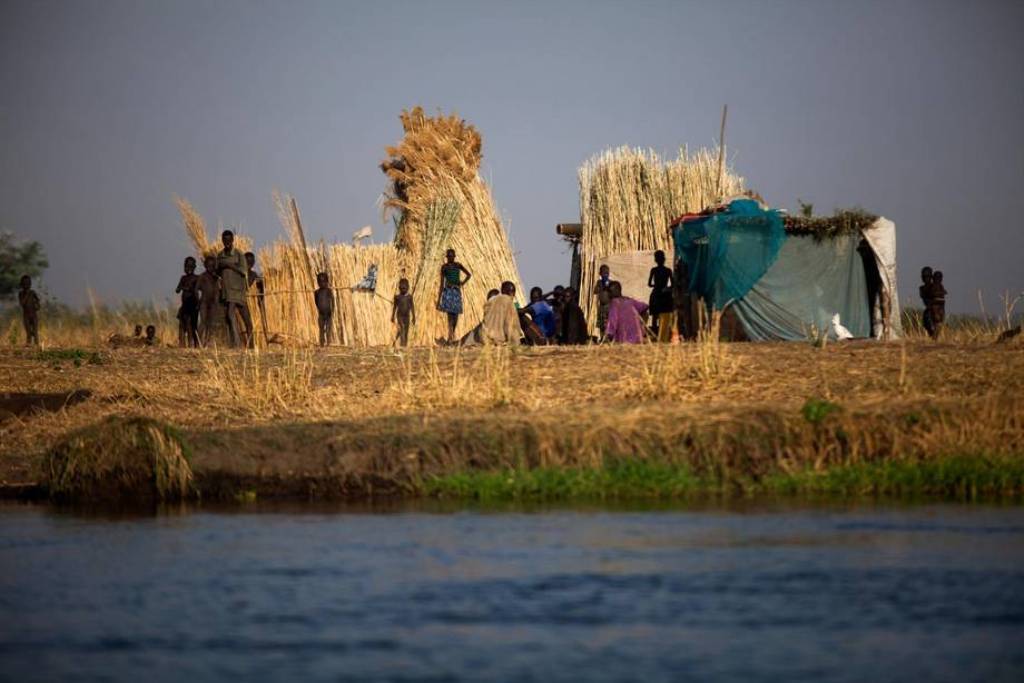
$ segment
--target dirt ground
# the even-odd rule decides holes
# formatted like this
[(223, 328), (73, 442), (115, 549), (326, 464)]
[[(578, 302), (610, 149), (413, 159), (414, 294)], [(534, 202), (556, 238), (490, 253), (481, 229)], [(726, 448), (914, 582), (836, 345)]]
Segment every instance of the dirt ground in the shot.
[(1020, 449), (1018, 428), (1024, 420), (1024, 346), (1017, 344), (956, 345), (917, 341), (905, 343), (852, 342), (817, 348), (805, 343), (724, 343), (719, 350), (688, 344), (672, 346), (490, 349), (397, 351), (390, 349), (279, 350), (257, 354), (154, 348), (86, 351), (79, 353), (0, 350), (0, 396), (16, 403), (20, 394), (76, 394), (76, 401), (55, 411), (53, 403), (26, 410), (0, 412), (0, 484), (35, 482), (42, 454), (70, 432), (112, 416), (146, 415), (180, 427), (194, 446), (196, 474), (232, 472), (241, 476), (295, 478), (345, 465), (353, 453), (389, 454), (429, 440), (441, 455), (455, 448), (445, 445), (454, 439), (481, 450), (482, 425), (500, 424), (509, 429), (532, 428), (559, 438), (570, 432), (603, 432), (605, 441), (617, 439), (616, 432), (639, 434), (685, 420), (700, 424), (724, 420), (739, 426), (761, 414), (798, 417), (809, 400), (829, 401), (850, 414), (884, 415), (934, 405), (953, 415), (996, 415), (1012, 448)]

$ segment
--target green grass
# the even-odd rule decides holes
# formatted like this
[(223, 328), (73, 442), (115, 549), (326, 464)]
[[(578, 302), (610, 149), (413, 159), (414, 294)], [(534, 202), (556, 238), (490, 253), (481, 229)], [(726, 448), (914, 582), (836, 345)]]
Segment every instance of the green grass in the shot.
[(861, 496), (935, 496), (965, 500), (999, 497), (1020, 497), (1024, 492), (1024, 457), (1016, 456), (976, 454), (948, 456), (918, 461), (883, 461), (830, 468), (821, 473), (811, 472), (772, 475), (764, 479), (760, 487), (772, 493), (787, 494), (821, 494), (840, 497)]
[(68, 348), (66, 349), (49, 349), (38, 352), (37, 356), (38, 360), (52, 363), (66, 361), (70, 361), (77, 367), (83, 364), (96, 365), (101, 365), (106, 361), (101, 353), (94, 351), (89, 351), (77, 348)]
[(701, 476), (684, 464), (671, 464), (648, 460), (617, 461), (602, 468), (544, 468), (497, 471), (471, 471), (431, 478), (423, 483), (424, 493), (437, 498), (488, 501), (522, 501), (679, 499), (695, 495), (757, 495), (824, 496), (840, 498), (868, 496), (915, 497), (925, 496), (969, 500), (1006, 497), (1020, 498), (1024, 492), (1024, 456), (993, 456), (979, 454), (941, 457), (917, 461), (889, 461), (831, 467), (821, 472), (773, 473), (756, 480), (747, 478), (724, 478), (720, 475)]

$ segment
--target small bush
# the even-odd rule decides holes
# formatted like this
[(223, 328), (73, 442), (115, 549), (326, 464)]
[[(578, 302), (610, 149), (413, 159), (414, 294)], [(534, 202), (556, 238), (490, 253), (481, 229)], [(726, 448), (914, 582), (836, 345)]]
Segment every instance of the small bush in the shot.
[(802, 415), (806, 421), (812, 424), (820, 424), (830, 415), (840, 410), (840, 405), (827, 400), (816, 398), (809, 398), (805, 403), (801, 410)]
[(124, 418), (114, 417), (69, 435), (45, 456), (43, 477), (51, 497), (58, 500), (96, 503), (119, 502), (151, 502), (184, 499), (193, 493), (189, 449), (180, 434), (171, 426), (146, 418)]

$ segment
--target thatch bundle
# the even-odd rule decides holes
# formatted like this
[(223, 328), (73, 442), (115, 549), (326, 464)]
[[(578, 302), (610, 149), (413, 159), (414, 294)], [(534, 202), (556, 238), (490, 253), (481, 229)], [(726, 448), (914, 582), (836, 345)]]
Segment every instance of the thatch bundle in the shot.
[[(387, 148), (389, 159), (380, 165), (391, 182), (385, 195), (384, 208), (398, 212), (394, 244), (366, 246), (307, 244), (295, 199), (274, 195), (286, 238), (258, 251), (257, 264), (265, 280), (265, 327), (253, 291), (250, 302), (258, 340), (265, 329), (270, 337), (277, 333), (312, 344), (318, 338), (317, 315), (313, 300), (317, 272), (328, 272), (335, 295), (334, 342), (349, 345), (379, 345), (392, 343), (396, 332), (391, 322), (391, 303), (401, 277), (409, 279), (418, 321), (410, 336), (410, 344), (430, 344), (447, 334), (446, 317), (436, 309), (441, 265), (448, 247), (456, 250), (458, 260), (474, 275), (463, 291), (464, 311), (458, 332), (462, 334), (480, 322), (487, 291), (505, 280), (513, 280), (521, 294), (522, 288), (510, 247), (486, 184), (478, 177), (482, 142), (475, 128), (454, 116), (427, 117), (419, 106), (400, 115), (406, 135), (397, 146)], [(203, 219), (187, 201), (177, 199), (185, 228), (199, 255), (219, 247), (208, 239)], [(376, 266), (376, 286), (374, 292), (356, 288), (372, 266)]]
[(405, 136), (399, 144), (386, 150), (389, 156), (380, 166), (392, 183), (385, 196), (385, 208), (399, 212), (395, 244), (406, 257), (420, 324), (413, 331), (412, 339), (417, 343), (430, 343), (446, 334), (445, 318), (436, 309), (440, 269), (447, 248), (456, 249), (458, 259), (474, 276), (463, 292), (464, 314), (460, 321), (460, 335), (481, 320), (487, 291), (505, 280), (514, 282), (521, 296), (522, 288), (510, 246), (487, 185), (480, 177), (481, 139), (475, 128), (455, 116), (426, 116), (420, 106), (401, 114)]
[(669, 224), (683, 213), (697, 212), (743, 190), (743, 179), (726, 169), (719, 180), (717, 150), (700, 150), (691, 155), (683, 148), (675, 160), (663, 160), (654, 151), (622, 147), (598, 155), (585, 162), (578, 170), (582, 229), (580, 241), (582, 305), (588, 321), (596, 322), (596, 299), (592, 294), (602, 259), (616, 253), (662, 249), (671, 257), (672, 242)]

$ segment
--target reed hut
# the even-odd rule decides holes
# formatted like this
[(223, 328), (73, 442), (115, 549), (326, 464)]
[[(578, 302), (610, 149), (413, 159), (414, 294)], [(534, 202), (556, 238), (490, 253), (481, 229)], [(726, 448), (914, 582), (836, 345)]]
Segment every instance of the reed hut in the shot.
[(698, 212), (718, 202), (721, 197), (741, 193), (744, 181), (727, 167), (720, 169), (718, 151), (703, 149), (691, 154), (684, 147), (675, 159), (664, 160), (654, 151), (620, 146), (596, 155), (581, 166), (578, 172), (580, 195), (581, 222), (578, 228), (563, 224), (555, 229), (576, 244), (574, 268), (578, 268), (581, 306), (596, 335), (597, 303), (593, 292), (601, 263), (609, 265), (613, 279), (622, 282), (624, 294), (644, 301), (648, 299), (647, 277), (652, 264), (653, 251), (661, 249), (671, 256), (673, 248), (671, 224), (680, 215)]
[(729, 329), (731, 338), (753, 340), (797, 340), (853, 337), (891, 340), (902, 335), (896, 286), (895, 225), (891, 220), (860, 210), (845, 210), (826, 217), (796, 217), (767, 207), (753, 199), (742, 196), (701, 215), (683, 216), (672, 225), (676, 264), (688, 275), (688, 291), (714, 309), (728, 311), (737, 324)]
[[(308, 244), (295, 198), (274, 195), (285, 238), (259, 250), (256, 263), (264, 278), (265, 292), (262, 310), (253, 292), (250, 303), (257, 334), (304, 344), (315, 344), (318, 336), (317, 315), (313, 301), (317, 272), (327, 272), (335, 296), (334, 341), (345, 345), (372, 346), (392, 344), (396, 332), (391, 320), (391, 302), (401, 278), (408, 278), (416, 307), (417, 322), (410, 335), (410, 344), (427, 345), (447, 336), (446, 317), (436, 308), (441, 265), (447, 248), (455, 248), (458, 260), (474, 275), (463, 291), (464, 309), (457, 332), (460, 336), (480, 322), (487, 291), (507, 279), (515, 283), (521, 297), (522, 286), (509, 242), (487, 186), (479, 176), (483, 140), (475, 128), (456, 116), (426, 116), (420, 106), (401, 113), (404, 139), (385, 150), (388, 158), (380, 165), (389, 182), (384, 195), (384, 210), (393, 216), (396, 229), (392, 244)], [(185, 200), (177, 200), (186, 231), (199, 255), (218, 247), (208, 238), (202, 217)]]

